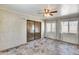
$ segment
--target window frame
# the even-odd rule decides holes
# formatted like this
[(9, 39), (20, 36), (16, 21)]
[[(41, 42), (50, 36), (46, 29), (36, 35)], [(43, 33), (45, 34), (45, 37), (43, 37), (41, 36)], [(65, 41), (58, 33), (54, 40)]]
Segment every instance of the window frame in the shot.
[[(51, 32), (51, 23), (46, 23), (46, 31), (47, 33)], [(48, 28), (48, 24), (50, 24), (50, 29)], [(50, 31), (49, 32), (49, 30), (50, 30)]]
[[(73, 21), (69, 20), (71, 21), (67, 20), (69, 21), (61, 21), (61, 23), (68, 22), (68, 28), (67, 32), (62, 32), (62, 23), (61, 26), (61, 33), (70, 33), (74, 34), (78, 33), (78, 20), (71, 20)], [(70, 27), (71, 27), (70, 24), (72, 22), (77, 22), (76, 32), (71, 32)]]
[[(76, 20), (72, 21), (69, 21), (69, 33), (78, 33), (78, 21)], [(70, 26), (71, 28), (70, 23), (72, 22), (77, 22), (76, 31), (77, 32), (71, 32)]]
[[(52, 29), (51, 29), (52, 32), (56, 32), (56, 22), (53, 22), (51, 23), (51, 27)], [(55, 26), (53, 27), (53, 26)], [(53, 25), (54, 24), (54, 25)], [(53, 30), (54, 29), (54, 30)]]
[[(61, 24), (61, 33), (68, 33), (69, 29), (68, 28), (69, 24), (68, 26), (68, 21), (62, 21)], [(66, 32), (62, 30), (62, 24), (63, 22), (63, 27), (64, 27), (64, 23), (67, 22), (67, 31)], [(65, 28), (63, 28), (63, 29), (64, 29)]]

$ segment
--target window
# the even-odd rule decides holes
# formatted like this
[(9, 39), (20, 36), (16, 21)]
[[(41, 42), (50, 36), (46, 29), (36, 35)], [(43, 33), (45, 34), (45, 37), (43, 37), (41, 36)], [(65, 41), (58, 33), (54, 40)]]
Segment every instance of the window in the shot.
[(61, 33), (68, 33), (68, 21), (64, 21), (66, 22), (61, 22)]
[(63, 21), (65, 22), (61, 22), (61, 33), (77, 33), (77, 31), (78, 21)]
[(77, 33), (77, 31), (78, 21), (70, 21), (69, 24), (69, 32), (72, 33)]
[(46, 23), (46, 32), (51, 32), (51, 23)]
[(56, 32), (56, 23), (52, 23), (52, 32)]

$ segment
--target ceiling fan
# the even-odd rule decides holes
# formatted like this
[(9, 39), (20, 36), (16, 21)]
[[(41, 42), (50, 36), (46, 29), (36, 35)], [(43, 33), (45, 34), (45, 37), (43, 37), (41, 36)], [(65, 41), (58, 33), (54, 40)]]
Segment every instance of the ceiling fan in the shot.
[(54, 13), (57, 13), (57, 10), (53, 10), (55, 11), (48, 9), (50, 8), (45, 8), (42, 10), (44, 11), (38, 14), (43, 14), (43, 16), (53, 16)]

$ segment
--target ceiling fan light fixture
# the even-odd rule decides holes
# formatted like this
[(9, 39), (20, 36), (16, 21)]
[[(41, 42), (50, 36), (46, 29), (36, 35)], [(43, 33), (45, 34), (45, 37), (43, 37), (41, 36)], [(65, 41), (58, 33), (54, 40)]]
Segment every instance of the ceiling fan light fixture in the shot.
[(51, 15), (48, 13), (46, 14), (44, 14), (44, 16), (49, 17)]
[(44, 15), (42, 16), (49, 17), (54, 15), (54, 13), (57, 13), (57, 10), (53, 10), (50, 8), (45, 8), (44, 7), (43, 12), (40, 13)]

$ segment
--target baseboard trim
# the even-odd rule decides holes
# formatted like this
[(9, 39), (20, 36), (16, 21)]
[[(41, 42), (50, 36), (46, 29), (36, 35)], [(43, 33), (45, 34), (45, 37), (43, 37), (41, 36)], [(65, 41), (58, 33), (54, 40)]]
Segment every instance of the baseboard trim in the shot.
[(28, 44), (26, 43), (22, 44), (21, 44), (17, 46), (10, 48), (5, 49), (0, 51), (1, 52), (7, 52), (11, 50), (12, 49), (16, 48), (16, 49), (21, 46)]
[[(11, 48), (7, 48), (8, 49), (0, 50), (0, 52), (7, 52), (10, 51), (12, 49), (16, 48), (16, 49), (21, 46), (27, 45), (28, 44), (28, 42), (24, 43), (24, 44), (20, 44), (20, 45)], [(39, 40), (39, 39), (36, 39), (36, 40)], [(35, 40), (32, 40), (32, 41), (35, 41)], [(29, 42), (31, 42), (30, 40)], [(40, 38), (41, 39), (41, 38)]]

